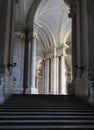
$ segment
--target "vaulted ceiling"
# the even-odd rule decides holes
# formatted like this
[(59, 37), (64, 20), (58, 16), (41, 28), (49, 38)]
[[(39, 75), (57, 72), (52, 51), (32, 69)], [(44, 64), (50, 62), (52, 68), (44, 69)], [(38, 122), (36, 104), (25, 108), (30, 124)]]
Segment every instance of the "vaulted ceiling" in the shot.
[(38, 34), (42, 43), (43, 42), (45, 43), (43, 44), (45, 49), (47, 49), (51, 47), (55, 47), (59, 46), (64, 43), (66, 42), (68, 36), (71, 31), (71, 21), (68, 17), (69, 8), (66, 5), (63, 0), (43, 0), (43, 2), (41, 2), (39, 6), (35, 15), (34, 22), (35, 24), (39, 26)]

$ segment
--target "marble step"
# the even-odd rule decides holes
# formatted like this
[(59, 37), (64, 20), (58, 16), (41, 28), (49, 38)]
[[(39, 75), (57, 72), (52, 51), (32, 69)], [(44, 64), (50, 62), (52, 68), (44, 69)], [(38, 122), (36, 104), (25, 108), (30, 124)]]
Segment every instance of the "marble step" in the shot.
[(68, 124), (70, 125), (58, 125), (60, 126), (56, 125), (36, 125), (36, 128), (35, 125), (23, 125), (25, 126), (21, 125), (4, 125), (0, 126), (0, 130), (49, 130), (47, 129), (52, 130), (63, 130), (61, 129), (66, 130), (86, 130), (90, 129), (88, 130), (92, 129), (93, 130), (94, 129), (94, 125), (93, 124), (91, 125), (86, 124), (88, 125), (86, 125), (82, 124), (84, 125), (80, 125), (76, 124), (78, 125), (74, 125)]
[(84, 129), (82, 130), (89, 129), (94, 129), (94, 106), (91, 106), (82, 102), (76, 98), (75, 98), (72, 96), (55, 96), (55, 97), (51, 95), (50, 96), (38, 95), (40, 96), (32, 95), (25, 96), (23, 95), (14, 95), (13, 98), (9, 99), (4, 105), (0, 106), (0, 130), (43, 130), (47, 129), (48, 130), (52, 130), (56, 129), (61, 130), (61, 129), (66, 130), (70, 129), (75, 130), (80, 129), (78, 130)]
[(6, 125), (9, 124), (7, 125), (11, 124), (15, 124), (18, 125), (16, 124), (21, 125), (19, 124), (28, 125), (26, 124), (30, 125), (28, 124), (33, 125), (39, 125), (37, 124), (43, 125), (41, 124), (46, 125), (52, 124), (57, 125), (62, 124), (62, 125), (66, 124), (70, 124), (74, 125), (77, 124), (81, 125), (85, 124), (83, 125), (88, 124), (94, 124), (94, 120), (82, 119), (84, 120), (78, 119), (80, 120), (64, 120), (66, 119), (58, 120), (49, 120), (51, 119), (47, 120), (41, 120), (35, 119), (37, 120), (0, 120), (0, 126), (4, 124)]
[(4, 108), (8, 109), (9, 108), (16, 108), (23, 109), (21, 108), (25, 109), (23, 108), (36, 109), (46, 109), (44, 108), (49, 109), (64, 109), (62, 108), (68, 109), (72, 109), (70, 108), (74, 109), (78, 109), (76, 108), (81, 109), (81, 108), (84, 109), (85, 108), (90, 109), (88, 108), (93, 109), (94, 109), (94, 107), (86, 106), (74, 106), (76, 105), (72, 106), (31, 106), (27, 105), (27, 106), (13, 105), (14, 106), (8, 105), (3, 105), (5, 106), (0, 106), (0, 109)]
[(0, 107), (0, 109), (33, 109), (31, 110), (36, 109), (36, 110), (39, 109), (93, 109), (94, 107), (80, 107), (76, 106), (78, 107), (74, 106), (66, 107), (65, 106), (61, 107), (49, 107), (51, 106), (45, 107), (35, 107), (27, 106), (23, 107), (17, 106), (16, 107), (14, 106), (10, 107), (12, 106), (4, 106)]
[(90, 109), (92, 110), (88, 109), (90, 110), (86, 109), (88, 110), (80, 109), (75, 110), (77, 109), (0, 109), (0, 112), (94, 112), (94, 110)]
[(90, 115), (85, 116), (87, 115), (79, 116), (81, 115), (74, 116), (72, 115), (68, 116), (70, 115), (62, 116), (53, 116), (55, 115), (51, 116), (53, 115), (49, 116), (48, 115), (44, 116), (40, 116), (42, 115), (38, 116), (24, 116), (26, 115), (18, 116), (20, 115), (16, 116), (18, 115), (13, 116), (13, 115), (8, 116), (4, 115), (5, 116), (0, 116), (0, 120), (8, 120), (6, 119), (11, 120), (16, 120), (14, 119), (18, 120), (22, 120), (23, 118), (23, 120), (27, 119), (31, 119), (32, 120), (33, 119), (34, 120), (38, 119), (43, 120), (44, 119), (48, 120), (51, 119), (55, 120), (60, 119), (58, 120), (67, 119), (65, 120), (72, 119), (79, 119), (77, 120), (81, 119), (84, 120), (82, 119), (87, 119), (94, 120), (94, 116), (88, 116)]
[(11, 116), (9, 115), (15, 115), (13, 116), (18, 115), (32, 115), (30, 116), (37, 115), (46, 115), (44, 116), (49, 115), (55, 115), (53, 116), (57, 115), (59, 116), (68, 115), (74, 115), (72, 116), (83, 115), (81, 116), (86, 115), (94, 116), (94, 113), (90, 112), (86, 113), (88, 112), (0, 112), (0, 116), (4, 115), (8, 116), (7, 115)]

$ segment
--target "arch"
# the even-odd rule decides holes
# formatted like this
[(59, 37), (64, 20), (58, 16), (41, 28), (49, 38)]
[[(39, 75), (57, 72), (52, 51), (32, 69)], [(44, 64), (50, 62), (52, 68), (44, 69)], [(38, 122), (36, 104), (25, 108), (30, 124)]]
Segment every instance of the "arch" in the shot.
[(41, 1), (37, 9), (36, 14), (34, 18), (34, 20), (35, 22), (38, 18), (39, 13), (44, 5), (47, 1), (48, 0), (41, 0)]
[(35, 0), (37, 1), (34, 0), (34, 1), (29, 10), (26, 21), (26, 25), (28, 26), (32, 26), (33, 24), (34, 17), (37, 9), (39, 5), (41, 2), (41, 0)]

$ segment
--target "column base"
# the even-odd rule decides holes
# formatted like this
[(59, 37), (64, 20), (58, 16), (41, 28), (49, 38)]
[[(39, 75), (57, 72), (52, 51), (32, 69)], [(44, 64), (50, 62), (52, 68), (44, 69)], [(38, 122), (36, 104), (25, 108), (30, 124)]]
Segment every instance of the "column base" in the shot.
[(28, 88), (25, 90), (25, 94), (38, 94), (38, 89), (36, 88)]

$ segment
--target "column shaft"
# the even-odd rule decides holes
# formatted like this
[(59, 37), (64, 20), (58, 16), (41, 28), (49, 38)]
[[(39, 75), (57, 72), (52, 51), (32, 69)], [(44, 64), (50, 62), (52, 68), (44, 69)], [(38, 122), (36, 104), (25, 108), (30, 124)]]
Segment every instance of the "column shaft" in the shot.
[(11, 40), (12, 42), (13, 37), (12, 32), (13, 34), (13, 26), (14, 22), (12, 21), (14, 21), (12, 15), (12, 14), (14, 11), (13, 7), (14, 3), (14, 1), (12, 0), (3, 0), (5, 1), (0, 0), (0, 19), (1, 17), (0, 24), (0, 55), (1, 53), (0, 60), (0, 65), (6, 65), (7, 67), (9, 55), (9, 44)]
[(44, 92), (45, 80), (45, 60), (43, 60), (42, 63), (42, 93), (41, 91), (42, 95)]
[(56, 69), (57, 69), (56, 65), (57, 61), (56, 63), (56, 59), (55, 55), (52, 59), (51, 57), (51, 94), (57, 94), (57, 85), (56, 76), (57, 74)]
[(67, 94), (66, 87), (66, 73), (65, 75), (66, 71), (65, 61), (65, 57), (63, 56), (61, 56), (60, 61), (60, 92), (61, 94), (65, 94), (66, 95)]
[[(0, 0), (0, 19), (1, 17), (0, 22), (0, 103), (1, 103), (10, 96), (13, 92), (13, 77), (11, 72), (11, 76), (8, 69), (9, 68), (7, 68), (9, 60), (9, 51), (10, 45), (9, 47), (10, 40), (10, 38), (12, 42), (13, 37), (12, 32), (13, 34), (13, 26), (12, 26), (14, 23), (13, 24), (13, 19), (11, 11), (14, 12), (14, 10), (13, 5), (15, 1), (11, 0)], [(10, 24), (12, 23), (12, 25)], [(12, 53), (11, 54), (12, 56)]]
[(76, 28), (76, 16), (75, 11), (72, 15), (72, 79), (74, 83), (77, 75), (77, 71), (76, 67), (77, 63), (77, 51), (76, 38), (76, 34), (77, 36), (76, 31), (77, 31)]
[(31, 88), (35, 88), (35, 82), (36, 68), (36, 40), (37, 39), (33, 38), (33, 42), (31, 44)]
[(28, 89), (27, 87), (26, 94), (38, 94), (38, 90), (35, 85), (36, 79), (36, 37), (33, 37), (32, 44), (31, 42), (30, 53), (31, 51), (30, 56), (30, 85)]
[(59, 57), (56, 57), (56, 79), (57, 85), (56, 83), (57, 87), (57, 94), (59, 94)]
[(45, 80), (44, 91), (45, 94), (49, 94), (49, 59), (46, 59), (45, 62), (45, 77), (44, 75)]

